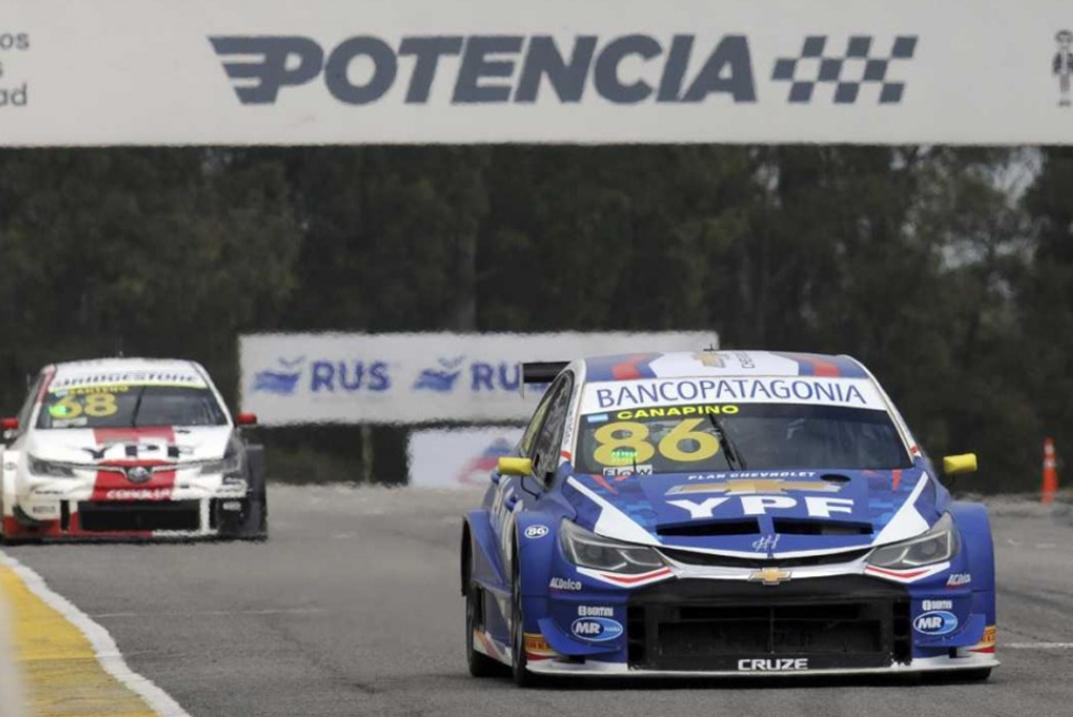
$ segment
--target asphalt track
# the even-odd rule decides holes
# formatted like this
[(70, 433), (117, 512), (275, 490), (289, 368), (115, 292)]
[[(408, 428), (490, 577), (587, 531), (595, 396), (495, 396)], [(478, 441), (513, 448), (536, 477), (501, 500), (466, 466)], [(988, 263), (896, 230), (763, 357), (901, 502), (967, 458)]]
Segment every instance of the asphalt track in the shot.
[(940, 684), (867, 680), (709, 682), (639, 681), (574, 683), (556, 689), (520, 690), (507, 680), (469, 678), (463, 658), (463, 603), (457, 587), (457, 546), (461, 513), (480, 499), (476, 493), (286, 486), (271, 489), (271, 538), (267, 543), (17, 546), (2, 549), (44, 577), (48, 584), (109, 631), (132, 669), (156, 683), (193, 716), (462, 715), (606, 715), (616, 717), (678, 715), (790, 715), (815, 716), (1017, 715), (1023, 717), (1073, 714), (1073, 509), (1006, 500), (992, 504), (1000, 585), (998, 627), (1000, 668), (983, 684)]

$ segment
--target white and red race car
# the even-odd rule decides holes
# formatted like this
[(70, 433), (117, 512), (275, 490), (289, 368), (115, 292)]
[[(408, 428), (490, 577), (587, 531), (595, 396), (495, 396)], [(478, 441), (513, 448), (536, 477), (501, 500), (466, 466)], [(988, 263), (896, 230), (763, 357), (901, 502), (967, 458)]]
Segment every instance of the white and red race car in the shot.
[(2, 419), (3, 443), (0, 459), (0, 535), (5, 541), (107, 538), (111, 539), (228, 537), (263, 538), (267, 535), (267, 508), (262, 446), (248, 444), (240, 427), (257, 423), (253, 413), (232, 418), (203, 367), (191, 361), (144, 359), (106, 359), (49, 365), (39, 373), (18, 416)]

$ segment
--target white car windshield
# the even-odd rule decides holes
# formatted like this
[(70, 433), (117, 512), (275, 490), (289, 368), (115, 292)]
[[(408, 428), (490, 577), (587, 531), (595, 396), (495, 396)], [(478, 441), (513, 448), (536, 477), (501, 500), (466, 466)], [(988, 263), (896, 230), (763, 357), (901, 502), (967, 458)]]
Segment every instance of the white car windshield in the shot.
[(209, 426), (226, 425), (226, 417), (212, 391), (206, 388), (150, 385), (113, 385), (87, 388), (60, 389), (45, 395), (37, 422), (37, 429), (147, 427), (156, 426)]

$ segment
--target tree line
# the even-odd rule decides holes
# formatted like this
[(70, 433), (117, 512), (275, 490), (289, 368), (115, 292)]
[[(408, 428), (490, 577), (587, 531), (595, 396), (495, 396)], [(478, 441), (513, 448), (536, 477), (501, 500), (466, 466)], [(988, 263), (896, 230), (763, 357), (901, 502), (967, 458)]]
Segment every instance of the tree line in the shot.
[[(1069, 149), (809, 146), (496, 146), (460, 147), (65, 149), (0, 151), (0, 410), (11, 413), (23, 397), (26, 374), (51, 361), (111, 354), (188, 356), (204, 363), (232, 399), (237, 389), (236, 335), (243, 332), (274, 330), (420, 331), (716, 330), (724, 346), (849, 353), (873, 368), (932, 455), (976, 449), (983, 470), (965, 489), (1026, 491), (1038, 488), (1041, 438), (1053, 434), (1060, 452), (1073, 453), (1073, 155)], [(292, 452), (312, 448), (344, 472), (364, 460), (351, 428), (272, 430), (269, 442)], [(377, 428), (377, 476), (391, 483), (402, 479), (403, 428)]]

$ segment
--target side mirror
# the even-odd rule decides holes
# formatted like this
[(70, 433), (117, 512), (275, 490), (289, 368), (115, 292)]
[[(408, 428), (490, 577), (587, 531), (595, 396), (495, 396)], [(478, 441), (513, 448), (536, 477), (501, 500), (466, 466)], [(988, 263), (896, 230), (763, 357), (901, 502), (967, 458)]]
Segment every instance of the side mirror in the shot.
[(497, 462), (497, 468), (500, 475), (519, 476), (527, 476), (532, 474), (533, 468), (532, 460), (528, 458), (501, 456)]
[(241, 426), (252, 426), (257, 425), (258, 421), (257, 415), (255, 413), (247, 412), (239, 412), (235, 418), (236, 425)]
[(19, 422), (18, 418), (12, 417), (0, 418), (0, 431), (17, 431), (19, 428)]
[(943, 457), (943, 472), (947, 475), (955, 475), (975, 472), (977, 469), (977, 457), (975, 453), (968, 453), (964, 454), (951, 455)]

